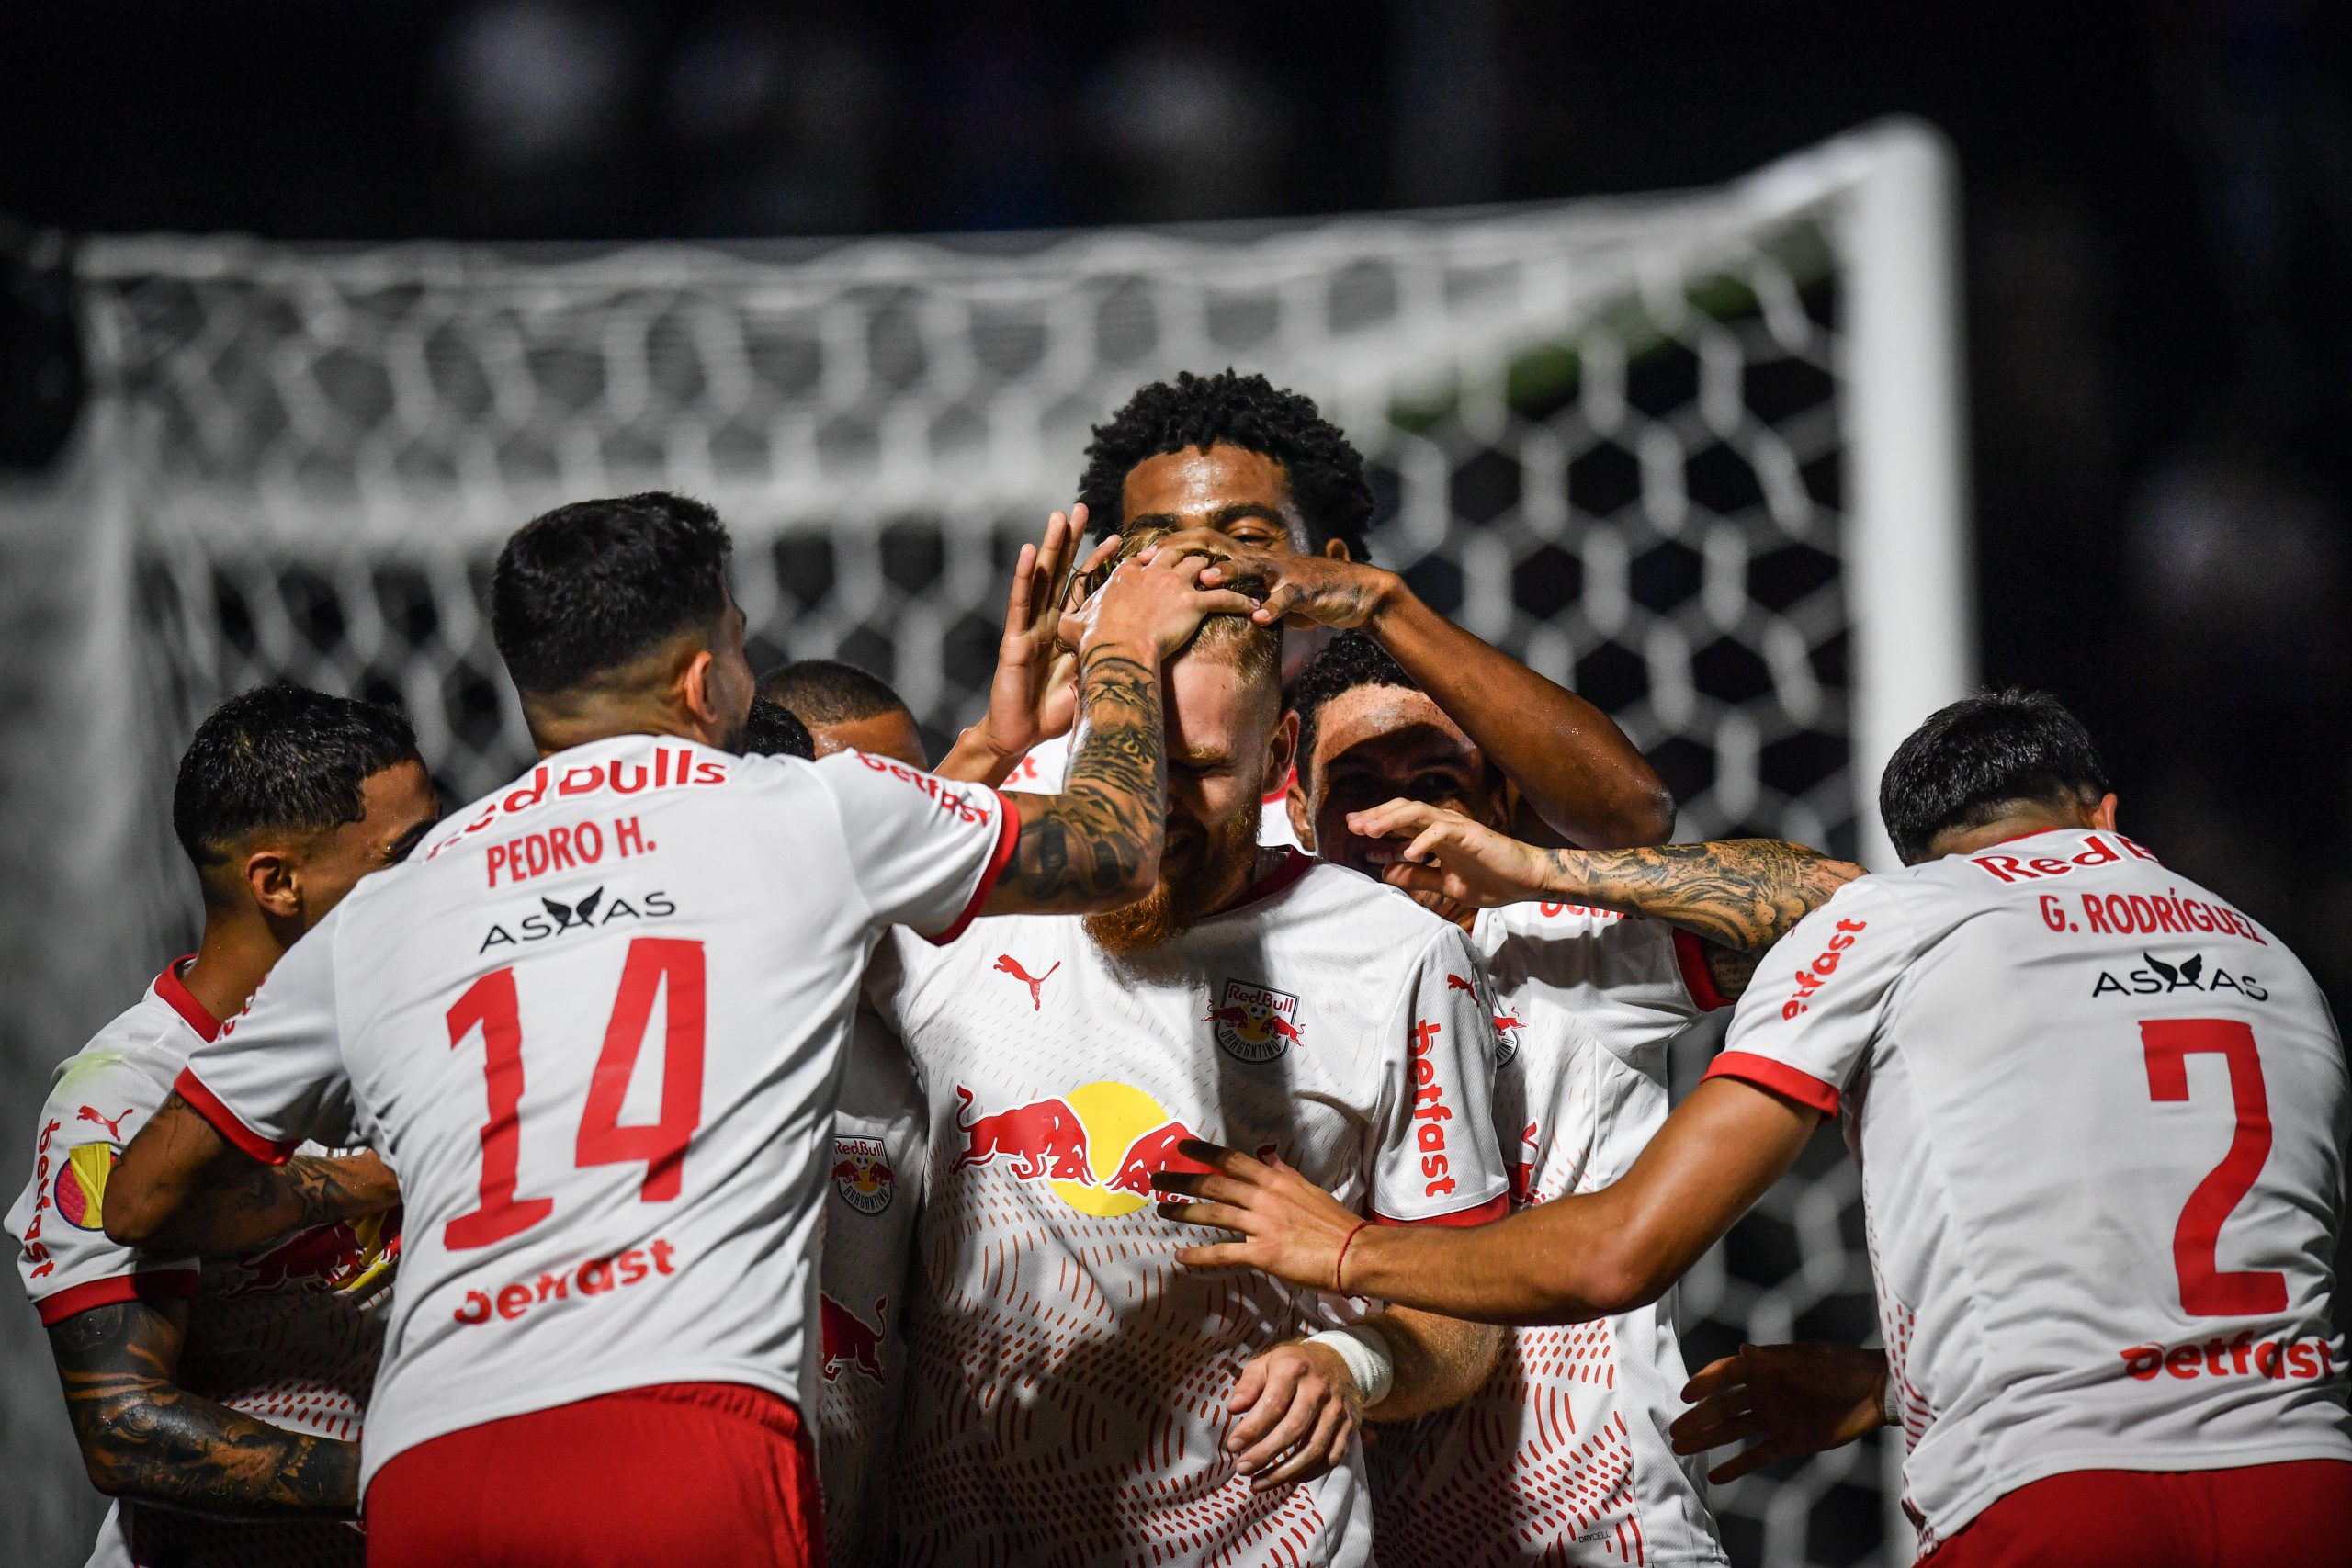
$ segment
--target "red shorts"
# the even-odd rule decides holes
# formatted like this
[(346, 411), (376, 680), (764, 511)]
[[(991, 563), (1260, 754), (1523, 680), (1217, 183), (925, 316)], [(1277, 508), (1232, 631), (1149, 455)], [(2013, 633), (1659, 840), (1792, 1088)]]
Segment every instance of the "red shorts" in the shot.
[(2052, 1476), (2004, 1495), (1924, 1560), (1934, 1568), (2296, 1568), (2352, 1562), (2352, 1461), (2310, 1461), (2198, 1472), (2083, 1471)]
[(822, 1529), (812, 1447), (795, 1405), (777, 1395), (737, 1383), (668, 1383), (616, 1393), (466, 1428), (406, 1450), (388, 1461), (372, 1480), (365, 1500), (369, 1568), (662, 1568), (677, 1563), (773, 1565), (776, 1568), (823, 1568)]

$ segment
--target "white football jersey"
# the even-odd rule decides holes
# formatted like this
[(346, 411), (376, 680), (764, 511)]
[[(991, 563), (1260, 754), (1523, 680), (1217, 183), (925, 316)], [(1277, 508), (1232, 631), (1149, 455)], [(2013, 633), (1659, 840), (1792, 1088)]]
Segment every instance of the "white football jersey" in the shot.
[[(915, 1225), (921, 1210), (928, 1131), (922, 1097), (901, 1043), (876, 1014), (861, 1007), (853, 1025), (833, 1132), (820, 1276), (821, 1360), (816, 1426), (830, 1568), (880, 1568), (888, 1560), (886, 1502), (905, 1380), (905, 1324), (912, 1269)], [(879, 991), (896, 964), (887, 945), (877, 952), (866, 985)]]
[[(1062, 793), (1073, 743), (1073, 735), (1045, 740), (1026, 753), (1001, 787), (1013, 791), (1048, 795)], [(1298, 850), (1302, 847), (1287, 815), (1286, 801), (1291, 782), (1295, 778), (1295, 767), (1283, 787), (1262, 797), (1258, 840), (1263, 847)]]
[(852, 751), (812, 762), (731, 754), (669, 738), (630, 735), (560, 751), (447, 823), (410, 862), (369, 877), (283, 958), (243, 1016), (192, 1055), (178, 1090), (250, 1154), (277, 1158), (299, 1138), (368, 1142), (401, 1173), (407, 1215), (402, 1276), (363, 1449), (363, 1485), (390, 1457), (435, 1436), (623, 1389), (677, 1382), (728, 1381), (773, 1391), (808, 1407), (821, 1372), (814, 1265), (842, 1044), (869, 951), (889, 923), (947, 936), (973, 914), (1019, 840), (1017, 820), (1000, 795)]
[(1396, 891), (1294, 853), (1240, 901), (1152, 953), (1114, 961), (1073, 918), (986, 920), (935, 954), (899, 942), (906, 980), (885, 1002), (928, 1093), (930, 1167), (918, 1240), (923, 1284), (912, 1305), (910, 1407), (892, 1496), (904, 1560), (921, 1564), (1148, 1565), (1363, 1564), (1374, 1544), (1359, 1457), (1315, 1482), (1255, 1496), (1225, 1451), (1232, 1382), (1250, 1359), (1288, 1338), (1361, 1316), (1366, 1307), (1240, 1271), (1187, 1273), (1172, 1254), (1209, 1237), (1153, 1213), (1149, 1174), (1183, 1163), (1174, 1148), (1188, 1134), (1280, 1156), (1357, 1212), (1397, 1222), (1475, 1223), (1502, 1214), (1508, 1181), (1490, 1122), (1493, 1030), (1465, 936)]
[[(1679, 1391), (1687, 1381), (1670, 1292), (1650, 1307), (1584, 1324), (1511, 1329), (1497, 1372), (1464, 1404), (1383, 1431), (1370, 1456), (1379, 1545), (1389, 1561), (1500, 1568), (1725, 1562), (1704, 1496), (1703, 1462), (1673, 1455), (1667, 1427), (1684, 1408)], [(1624, 1174), (1668, 1116), (1669, 1043), (1699, 1012), (1721, 1005), (1698, 939), (1658, 922), (1559, 902), (1481, 910), (1472, 934), (1492, 987), (1499, 1052), (1494, 1117), (1510, 1165), (1513, 1209), (1610, 1185)]]
[[(6, 1227), (19, 1241), (18, 1273), (44, 1325), (54, 1325), (87, 1309), (137, 1299), (188, 1301), (188, 1325), (176, 1380), (181, 1387), (280, 1427), (345, 1440), (357, 1439), (379, 1357), (401, 1230), (398, 1213), (298, 1232), (267, 1247), (209, 1262), (153, 1258), (108, 1239), (102, 1226), (107, 1183), (123, 1147), (164, 1100), (190, 1052), (220, 1029), (179, 978), (184, 959), (164, 971), (143, 997), (58, 1067), (36, 1133), (28, 1183), (11, 1210)], [(345, 1524), (331, 1521), (221, 1521), (124, 1501), (107, 1514), (92, 1563), (187, 1563), (193, 1568), (273, 1568), (362, 1562), (364, 1539)]]
[(2272, 935), (2119, 833), (2056, 830), (1850, 883), (1766, 955), (1709, 1076), (1736, 1076), (1844, 1119), (1860, 1169), (1882, 1327), (1908, 1445), (1905, 1503), (1930, 1549), (2001, 1496), (2043, 1476), (2086, 1469), (2181, 1471), (2352, 1456), (2343, 1342), (2329, 1325), (2331, 1257), (2342, 1214), (2347, 1114), (2346, 1056), (2324, 999), (2302, 964)]

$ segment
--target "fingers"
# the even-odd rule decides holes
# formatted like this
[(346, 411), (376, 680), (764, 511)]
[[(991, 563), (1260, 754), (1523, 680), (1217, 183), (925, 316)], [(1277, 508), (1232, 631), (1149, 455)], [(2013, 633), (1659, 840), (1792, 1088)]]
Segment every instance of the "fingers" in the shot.
[(1182, 1202), (1162, 1201), (1154, 1205), (1159, 1217), (1175, 1223), (1206, 1228), (1221, 1229), (1245, 1235), (1255, 1234), (1249, 1211), (1227, 1205), (1211, 1202)]
[(1344, 1459), (1347, 1437), (1352, 1426), (1344, 1403), (1336, 1396), (1326, 1403), (1309, 1436), (1290, 1457), (1275, 1468), (1252, 1479), (1252, 1490), (1261, 1492), (1309, 1480), (1334, 1467)]
[(1349, 813), (1348, 823), (1351, 831), (1366, 838), (1386, 838), (1419, 832), (1442, 815), (1439, 809), (1424, 802), (1397, 798), (1363, 811)]
[(1709, 1471), (1710, 1483), (1724, 1483), (1739, 1478), (1780, 1459), (1790, 1457), (1776, 1441), (1767, 1440), (1744, 1450), (1724, 1463)]
[(1003, 637), (1009, 643), (1031, 627), (1034, 599), (1034, 581), (1036, 574), (1039, 551), (1036, 546), (1024, 542), (1019, 551), (1007, 604)]
[(1687, 1413), (1668, 1427), (1672, 1450), (1685, 1456), (1704, 1453), (1767, 1432), (1770, 1425), (1755, 1411), (1724, 1406), (1709, 1411), (1703, 1417), (1695, 1413)]
[(1269, 1169), (1265, 1163), (1238, 1149), (1216, 1144), (1204, 1139), (1188, 1137), (1179, 1141), (1178, 1152), (1185, 1157), (1210, 1168), (1214, 1172), (1243, 1181), (1254, 1181)]
[(1252, 606), (1252, 618), (1261, 625), (1273, 625), (1285, 619), (1305, 598), (1305, 594), (1295, 585), (1278, 582), (1266, 595), (1262, 603)]
[(1194, 1247), (1179, 1249), (1175, 1255), (1176, 1261), (1185, 1269), (1200, 1270), (1253, 1267), (1250, 1242), (1223, 1242)]
[(1268, 1366), (1261, 1394), (1227, 1434), (1225, 1445), (1246, 1474), (1267, 1467), (1311, 1431), (1322, 1401), (1317, 1393), (1302, 1391), (1301, 1382), (1314, 1372), (1295, 1348), (1284, 1347), (1259, 1359)]
[(1383, 880), (1391, 886), (1411, 893), (1423, 892), (1453, 897), (1458, 892), (1455, 881), (1441, 867), (1398, 861), (1383, 868)]
[(1202, 590), (1199, 599), (1202, 615), (1227, 614), (1255, 617), (1260, 604), (1246, 594), (1227, 590)]
[(1426, 863), (1435, 858), (1438, 850), (1447, 845), (1454, 837), (1453, 825), (1442, 819), (1430, 823), (1416, 835), (1403, 853), (1403, 858), (1410, 862)]
[(1238, 1415), (1247, 1412), (1258, 1402), (1267, 1384), (1271, 1359), (1261, 1355), (1245, 1366), (1228, 1397), (1228, 1408)]
[(1721, 1358), (1710, 1363), (1690, 1378), (1680, 1392), (1680, 1397), (1686, 1403), (1694, 1403), (1741, 1381), (1742, 1357), (1749, 1348), (1743, 1346), (1740, 1354)]

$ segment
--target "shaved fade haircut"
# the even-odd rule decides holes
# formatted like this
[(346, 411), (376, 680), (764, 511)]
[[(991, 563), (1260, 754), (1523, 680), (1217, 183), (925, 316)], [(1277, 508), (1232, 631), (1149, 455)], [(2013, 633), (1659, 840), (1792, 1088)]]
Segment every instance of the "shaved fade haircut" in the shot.
[(757, 685), (758, 695), (782, 707), (812, 728), (856, 722), (899, 712), (911, 716), (911, 709), (887, 682), (857, 666), (832, 660), (813, 659), (789, 662), (761, 678)]
[(1349, 691), (1365, 687), (1387, 687), (1417, 692), (1423, 689), (1374, 637), (1357, 629), (1339, 633), (1318, 652), (1301, 673), (1291, 694), (1291, 705), (1300, 717), (1297, 752), (1302, 760), (1312, 759), (1320, 711), (1329, 702)]
[(815, 741), (806, 724), (789, 709), (767, 698), (755, 696), (752, 705), (741, 749), (745, 755), (787, 756), (812, 761), (815, 755)]
[(1976, 828), (1998, 820), (2020, 806), (2056, 807), (2094, 805), (2110, 790), (2106, 767), (2087, 730), (2056, 697), (2045, 693), (2009, 689), (1966, 697), (1938, 711), (1898, 746), (1881, 777), (1880, 807), (1890, 838), (1905, 865), (1927, 859), (1935, 840), (1946, 831)]
[(257, 831), (305, 835), (360, 821), (366, 815), (363, 786), (378, 772), (409, 761), (424, 766), (409, 720), (390, 707), (285, 683), (258, 687), (226, 700), (199, 725), (178, 766), (171, 807), (175, 837), (201, 875), (227, 862), (238, 841)]

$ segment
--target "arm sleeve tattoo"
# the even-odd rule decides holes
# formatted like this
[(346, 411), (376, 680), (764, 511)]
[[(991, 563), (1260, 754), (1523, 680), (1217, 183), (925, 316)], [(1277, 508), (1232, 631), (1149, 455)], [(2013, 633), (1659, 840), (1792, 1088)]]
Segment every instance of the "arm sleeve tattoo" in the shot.
[[(172, 1256), (217, 1257), (271, 1243), (295, 1231), (379, 1212), (398, 1200), (390, 1174), (372, 1157), (296, 1156), (281, 1166), (270, 1167), (243, 1159), (220, 1161), (196, 1200), (181, 1207), (161, 1229), (142, 1244), (149, 1252)], [(176, 1113), (198, 1115), (175, 1090), (157, 1113), (157, 1120)]]
[(1625, 851), (1550, 851), (1557, 887), (1593, 905), (1643, 915), (1685, 928), (1709, 942), (1736, 952), (1759, 953), (1860, 872), (1860, 868), (1785, 841), (1758, 839), (1667, 844)]
[(153, 1504), (231, 1517), (300, 1515), (348, 1517), (356, 1512), (357, 1445), (276, 1427), (179, 1388), (175, 1382), (185, 1309), (131, 1302), (92, 1308), (52, 1325), (49, 1331), (74, 1428), (93, 1483), (105, 1493)]
[(1081, 666), (1080, 713), (1084, 729), (1059, 795), (1039, 797), (1003, 879), (1042, 908), (1091, 908), (1120, 889), (1132, 889), (1152, 862), (1165, 818), (1165, 759), (1159, 678), (1154, 670), (1112, 647), (1091, 651)]

